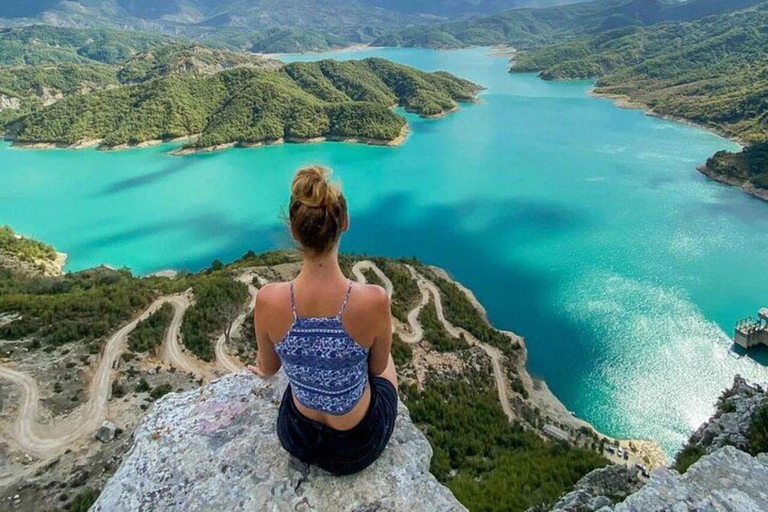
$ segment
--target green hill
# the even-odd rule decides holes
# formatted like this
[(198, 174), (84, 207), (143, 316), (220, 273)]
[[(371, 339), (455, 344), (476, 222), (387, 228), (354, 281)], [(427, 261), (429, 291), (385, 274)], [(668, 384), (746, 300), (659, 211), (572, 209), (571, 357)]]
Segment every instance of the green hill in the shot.
[(105, 147), (195, 135), (188, 147), (207, 147), (230, 143), (255, 143), (285, 138), (348, 137), (391, 141), (401, 136), (406, 120), (390, 109), (396, 105), (424, 116), (435, 116), (456, 108), (456, 101), (469, 101), (480, 90), (479, 86), (446, 73), (427, 73), (381, 59), (341, 62), (328, 60), (311, 63), (295, 63), (278, 70), (234, 69), (210, 76), (172, 75), (136, 85), (69, 97), (20, 119), (16, 138), (17, 142), (40, 142), (74, 144), (86, 140), (100, 140)]
[(147, 50), (135, 56), (121, 64), (117, 72), (117, 77), (121, 83), (137, 83), (164, 76), (188, 74), (201, 75), (209, 75), (229, 69), (240, 67), (275, 69), (281, 65), (278, 61), (267, 59), (258, 55), (183, 43), (172, 43)]
[(162, 35), (106, 29), (85, 29), (58, 27), (42, 25), (34, 25), (14, 28), (0, 28), (0, 65), (18, 66), (27, 65), (73, 63), (90, 63), (94, 62), (112, 64), (118, 63), (150, 48), (165, 44), (171, 40), (167, 37)]
[(705, 174), (719, 181), (732, 185), (738, 186), (758, 197), (768, 200), (768, 143), (761, 143), (748, 147), (738, 154), (726, 151), (721, 151), (712, 156), (700, 170)]

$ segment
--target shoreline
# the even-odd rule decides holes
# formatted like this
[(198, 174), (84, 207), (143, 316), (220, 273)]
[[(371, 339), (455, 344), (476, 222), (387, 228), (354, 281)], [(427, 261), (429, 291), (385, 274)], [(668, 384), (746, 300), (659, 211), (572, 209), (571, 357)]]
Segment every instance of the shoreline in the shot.
[(295, 52), (260, 53), (255, 53), (256, 55), (277, 60), (280, 60), (280, 57), (288, 55), (318, 55), (326, 53), (347, 52), (353, 52), (364, 51), (370, 49), (382, 49), (387, 47), (381, 47), (371, 46), (370, 44), (357, 43), (334, 48), (330, 48), (322, 50), (314, 50)]
[(174, 156), (187, 156), (215, 152), (235, 148), (247, 149), (284, 144), (310, 144), (328, 142), (336, 142), (377, 146), (394, 147), (401, 145), (405, 142), (410, 133), (409, 125), (406, 123), (401, 130), (400, 134), (393, 140), (356, 137), (335, 136), (331, 135), (312, 138), (285, 137), (274, 140), (268, 140), (256, 142), (233, 142), (216, 145), (216, 146), (179, 148), (169, 153)]
[(743, 180), (735, 177), (723, 175), (713, 172), (710, 167), (705, 164), (696, 168), (697, 170), (706, 177), (723, 185), (734, 187), (751, 196), (764, 201), (768, 201), (768, 189), (759, 189), (747, 180)]
[(648, 116), (677, 122), (708, 131), (737, 144), (743, 149), (750, 144), (738, 136), (721, 129), (717, 127), (697, 122), (684, 117), (656, 112), (650, 107), (640, 101), (632, 99), (631, 96), (624, 94), (618, 94), (598, 91), (597, 88), (592, 88), (588, 93), (592, 97), (611, 100), (616, 107), (624, 109), (641, 110)]
[[(410, 134), (410, 127), (406, 122), (398, 136), (391, 140), (360, 137), (331, 135), (313, 138), (286, 137), (275, 140), (268, 140), (256, 142), (231, 142), (205, 147), (180, 147), (168, 153), (174, 156), (183, 156), (227, 150), (233, 148), (255, 148), (286, 143), (297, 144), (306, 144), (326, 142), (338, 142), (393, 147), (401, 145), (405, 142)], [(191, 140), (196, 134), (172, 139), (152, 139), (134, 144), (122, 144), (114, 146), (101, 146), (102, 139), (88, 139), (71, 144), (56, 142), (39, 142), (11, 141), (11, 148), (26, 150), (77, 150), (94, 148), (99, 151), (121, 151), (133, 149), (142, 149), (159, 145), (185, 142)], [(442, 114), (445, 115), (459, 109), (457, 107), (449, 112)]]
[[(566, 424), (575, 430), (586, 428), (591, 430), (601, 438), (605, 438), (614, 444), (629, 449), (643, 459), (648, 459), (647, 465), (650, 470), (667, 465), (668, 461), (665, 453), (661, 447), (656, 441), (648, 439), (620, 439), (603, 433), (588, 421), (572, 413), (552, 391), (544, 380), (533, 377), (527, 369), (528, 353), (525, 338), (511, 331), (500, 329), (493, 325), (488, 318), (486, 309), (471, 290), (454, 279), (446, 270), (439, 267), (429, 266), (441, 276), (455, 285), (466, 295), (470, 302), (490, 326), (507, 336), (511, 342), (519, 343), (523, 354), (514, 367), (521, 379), (529, 395), (528, 401), (550, 416), (553, 420)], [(611, 458), (606, 454), (602, 454), (612, 462), (626, 463), (626, 461)]]
[[(617, 108), (641, 110), (648, 116), (682, 123), (695, 128), (702, 129), (726, 139), (739, 145), (742, 152), (750, 143), (739, 137), (716, 127), (696, 122), (686, 118), (674, 115), (658, 113), (644, 103), (632, 99), (629, 95), (598, 92), (594, 87), (589, 94), (593, 97), (611, 100)], [(743, 193), (764, 201), (768, 201), (768, 190), (758, 188), (748, 181), (733, 177), (718, 174), (714, 172), (705, 164), (696, 167), (697, 171), (706, 177), (720, 184), (740, 189)]]

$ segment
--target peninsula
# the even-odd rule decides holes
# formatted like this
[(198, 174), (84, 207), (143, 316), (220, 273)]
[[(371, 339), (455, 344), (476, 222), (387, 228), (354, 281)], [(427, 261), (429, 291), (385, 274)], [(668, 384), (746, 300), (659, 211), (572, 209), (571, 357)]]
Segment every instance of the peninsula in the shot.
[(391, 110), (395, 106), (426, 117), (435, 117), (456, 109), (458, 102), (472, 101), (481, 89), (478, 85), (445, 72), (429, 73), (379, 58), (369, 58), (364, 60), (342, 62), (331, 60), (307, 63), (294, 63), (276, 68), (242, 66), (209, 75), (158, 72), (158, 65), (132, 62), (123, 67), (120, 75), (133, 82), (137, 76), (160, 76), (134, 85), (111, 88), (87, 94), (71, 95), (15, 121), (12, 137), (16, 144), (32, 147), (65, 146), (78, 147), (97, 145), (105, 150), (155, 141), (190, 137), (182, 150), (191, 151), (216, 149), (237, 145), (255, 145), (280, 141), (311, 141), (323, 138), (389, 144), (403, 141), (406, 125), (405, 118)]

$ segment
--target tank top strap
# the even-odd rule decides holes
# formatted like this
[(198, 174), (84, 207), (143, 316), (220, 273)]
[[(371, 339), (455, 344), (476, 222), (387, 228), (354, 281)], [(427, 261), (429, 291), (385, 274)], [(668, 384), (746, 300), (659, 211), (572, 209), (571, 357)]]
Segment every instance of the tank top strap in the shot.
[(348, 288), (343, 301), (339, 312), (337, 316), (340, 320), (347, 306), (352, 289), (353, 283), (350, 279)]
[(297, 310), (295, 298), (294, 285), (294, 281), (290, 281), (290, 297), (291, 307), (293, 315), (293, 320), (296, 321), (297, 319)]

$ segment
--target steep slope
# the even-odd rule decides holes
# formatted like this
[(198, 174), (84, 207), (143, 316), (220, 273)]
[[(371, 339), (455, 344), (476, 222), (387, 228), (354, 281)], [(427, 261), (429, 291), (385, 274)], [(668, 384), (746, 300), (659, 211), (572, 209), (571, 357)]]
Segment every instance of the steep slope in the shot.
[(17, 142), (77, 144), (96, 139), (106, 147), (187, 136), (197, 136), (187, 147), (211, 147), (233, 143), (248, 144), (285, 139), (314, 139), (320, 137), (360, 138), (373, 141), (392, 142), (403, 135), (406, 120), (389, 109), (396, 105), (425, 116), (436, 116), (455, 109), (457, 101), (470, 101), (481, 88), (447, 73), (426, 73), (381, 59), (371, 59), (360, 61), (339, 62), (330, 60), (313, 63), (296, 63), (275, 71), (240, 68), (207, 77), (191, 76), (169, 76), (137, 85), (70, 97), (21, 119), (16, 137)]

